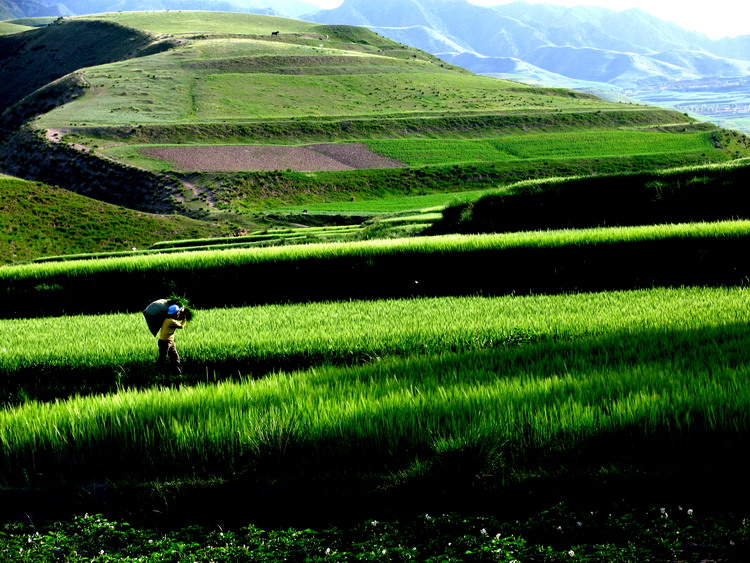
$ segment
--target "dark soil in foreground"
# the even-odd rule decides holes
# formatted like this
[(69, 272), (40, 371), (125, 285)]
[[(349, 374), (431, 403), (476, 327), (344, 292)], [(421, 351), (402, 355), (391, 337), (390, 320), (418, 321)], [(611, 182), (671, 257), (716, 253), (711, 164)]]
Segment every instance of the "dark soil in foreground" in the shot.
[(381, 168), (399, 168), (404, 166), (402, 162), (374, 153), (361, 143), (337, 143), (300, 146), (221, 145), (211, 146), (182, 146), (141, 148), (141, 152), (147, 156), (161, 159), (169, 162), (180, 171), (260, 171), (283, 170), (306, 171), (334, 171)]

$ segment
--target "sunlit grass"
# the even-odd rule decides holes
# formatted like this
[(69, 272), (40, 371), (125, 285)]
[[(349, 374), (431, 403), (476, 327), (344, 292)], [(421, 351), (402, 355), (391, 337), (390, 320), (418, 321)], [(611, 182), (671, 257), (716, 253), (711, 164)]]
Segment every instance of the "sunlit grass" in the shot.
[[(670, 440), (674, 446), (694, 434), (746, 432), (750, 423), (750, 399), (744, 375), (750, 358), (746, 345), (749, 306), (747, 289), (698, 289), (625, 292), (573, 296), (332, 304), (205, 312), (197, 325), (181, 334), (185, 359), (212, 352), (230, 358), (243, 353), (259, 353), (277, 346), (307, 350), (311, 353), (369, 354), (369, 366), (319, 367), (307, 371), (275, 374), (260, 380), (201, 384), (189, 388), (151, 389), (40, 404), (32, 402), (0, 412), (0, 461), (11, 474), (20, 466), (76, 479), (72, 469), (90, 479), (105, 470), (110, 477), (143, 475), (157, 466), (164, 475), (179, 475), (200, 466), (218, 474), (245, 470), (281, 454), (290, 464), (304, 458), (308, 467), (343, 473), (365, 469), (354, 462), (338, 468), (331, 461), (345, 458), (405, 468), (418, 457), (426, 461), (453, 452), (477, 452), (485, 464), (526, 463), (531, 452), (571, 452), (595, 440)], [(125, 334), (147, 333), (135, 316), (49, 320), (48, 329), (68, 333), (67, 344), (89, 341), (87, 350), (67, 354), (115, 366), (124, 358), (109, 345), (92, 346), (99, 326), (115, 327), (108, 342), (121, 342)], [(2, 321), (2, 326), (29, 337), (39, 332), (34, 321)], [(411, 349), (402, 359), (387, 358)], [(30, 356), (35, 344), (25, 341)], [(88, 324), (88, 336), (77, 329)]]
[[(206, 310), (200, 312), (199, 319), (179, 334), (180, 349), (195, 366), (214, 365), (220, 372), (222, 364), (255, 366), (264, 365), (338, 363), (394, 355), (480, 350), (524, 342), (572, 341), (621, 332), (624, 346), (632, 332), (705, 329), (725, 325), (750, 325), (750, 295), (746, 289), (711, 289), (695, 288), (526, 297), (471, 297), (317, 303)], [(153, 362), (156, 345), (140, 313), (112, 315), (0, 320), (0, 372), (11, 374), (18, 369), (51, 370), (74, 377), (77, 370), (103, 369), (108, 371), (138, 369)], [(107, 326), (107, 339), (101, 339), (102, 326)], [(647, 345), (659, 349), (659, 341)]]
[(536, 231), (479, 235), (449, 235), (429, 237), (322, 244), (242, 250), (186, 252), (175, 256), (163, 256), (155, 255), (54, 263), (14, 265), (0, 269), (0, 281), (27, 278), (42, 279), (49, 276), (82, 276), (107, 271), (179, 271), (183, 269), (206, 269), (229, 265), (237, 266), (268, 261), (308, 259), (324, 260), (344, 256), (374, 256), (399, 253), (441, 253), (529, 247), (546, 248), (679, 238), (745, 237), (750, 235), (750, 221), (723, 221), (708, 223), (694, 223), (621, 227), (610, 227), (570, 230)]
[(367, 141), (368, 146), (375, 151), (411, 165), (429, 165), (454, 163), (498, 161), (541, 158), (570, 158), (620, 156), (639, 154), (690, 152), (700, 150), (710, 151), (714, 149), (709, 133), (667, 134), (657, 132), (612, 130), (521, 135), (483, 139), (400, 139)]

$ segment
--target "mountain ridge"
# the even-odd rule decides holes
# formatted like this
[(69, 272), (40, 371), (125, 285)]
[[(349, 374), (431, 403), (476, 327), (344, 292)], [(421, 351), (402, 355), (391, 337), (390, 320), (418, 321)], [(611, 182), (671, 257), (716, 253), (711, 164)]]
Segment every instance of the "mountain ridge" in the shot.
[[(427, 12), (423, 0), (387, 0), (374, 7), (365, 0), (347, 0), (338, 8), (323, 10), (308, 15), (308, 19), (322, 23), (350, 23), (351, 14), (357, 14), (357, 25), (380, 28), (384, 30), (417, 26), (431, 27), (436, 32), (452, 39), (454, 43), (467, 45), (469, 50), (488, 57), (516, 57), (532, 64), (526, 57), (537, 49), (545, 46), (593, 48), (603, 52), (633, 53), (648, 57), (667, 51), (700, 51), (716, 57), (717, 66), (704, 69), (704, 76), (721, 75), (724, 64), (717, 59), (730, 57), (735, 60), (750, 60), (750, 36), (715, 40), (699, 33), (687, 30), (637, 9), (616, 11), (605, 8), (564, 7), (518, 2), (491, 7), (476, 6), (464, 0), (438, 0), (431, 3), (432, 10)], [(399, 9), (390, 9), (393, 4), (399, 4)], [(455, 51), (438, 54), (453, 55)], [(552, 68), (545, 68), (549, 71), (558, 72)]]
[[(472, 72), (534, 84), (545, 81), (547, 85), (588, 91), (592, 86), (638, 102), (660, 105), (685, 112), (727, 127), (750, 131), (750, 90), (741, 78), (747, 76), (750, 57), (750, 35), (716, 40), (635, 9), (617, 11), (606, 8), (582, 6), (566, 7), (518, 2), (489, 7), (476, 6), (464, 0), (434, 0), (430, 19), (425, 17), (425, 0), (403, 0), (398, 10), (388, 12), (393, 0), (372, 6), (365, 0), (346, 0), (336, 9), (319, 11), (305, 17), (311, 21), (347, 23), (348, 14), (356, 12), (359, 23), (389, 37), (396, 33), (400, 42), (423, 49), (451, 63), (463, 66)], [(439, 19), (426, 41), (427, 31), (409, 32), (410, 26), (429, 26), (429, 20)], [(420, 17), (409, 19), (403, 15), (416, 12), (408, 7), (419, 5)], [(726, 89), (734, 83), (731, 97), (726, 97)]]

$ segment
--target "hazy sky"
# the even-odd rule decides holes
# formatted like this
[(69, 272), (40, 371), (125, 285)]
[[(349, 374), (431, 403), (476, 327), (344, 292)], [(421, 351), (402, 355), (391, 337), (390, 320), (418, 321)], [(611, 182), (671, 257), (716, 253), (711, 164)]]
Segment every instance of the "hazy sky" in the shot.
[[(750, 0), (706, 0), (702, 1), (680, 0), (525, 0), (531, 3), (543, 3), (569, 6), (578, 5), (589, 5), (605, 7), (618, 11), (630, 8), (638, 8), (662, 19), (674, 22), (685, 28), (701, 32), (715, 39), (727, 36), (750, 35)], [(332, 8), (341, 4), (344, 0), (307, 0), (325, 8)], [(480, 5), (501, 5), (509, 2), (502, 0), (468, 0), (472, 3)]]

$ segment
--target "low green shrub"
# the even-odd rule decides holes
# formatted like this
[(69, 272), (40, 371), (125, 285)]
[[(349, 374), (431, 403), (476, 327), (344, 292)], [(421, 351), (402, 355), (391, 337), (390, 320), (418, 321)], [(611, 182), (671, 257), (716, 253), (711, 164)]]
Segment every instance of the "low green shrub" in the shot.
[(452, 513), (383, 520), (369, 519), (353, 525), (315, 529), (306, 528), (266, 529), (253, 525), (231, 530), (191, 527), (164, 532), (115, 521), (100, 515), (79, 516), (49, 525), (9, 524), (0, 529), (0, 560), (22, 563), (160, 562), (225, 563), (274, 561), (345, 562), (355, 561), (498, 562), (543, 561), (547, 563), (576, 561), (610, 563), (620, 562), (659, 563), (666, 561), (742, 561), (749, 553), (747, 520), (733, 514), (716, 515), (687, 507), (668, 506), (629, 511), (625, 509), (585, 511), (562, 504), (515, 521), (489, 516), (468, 516)]

